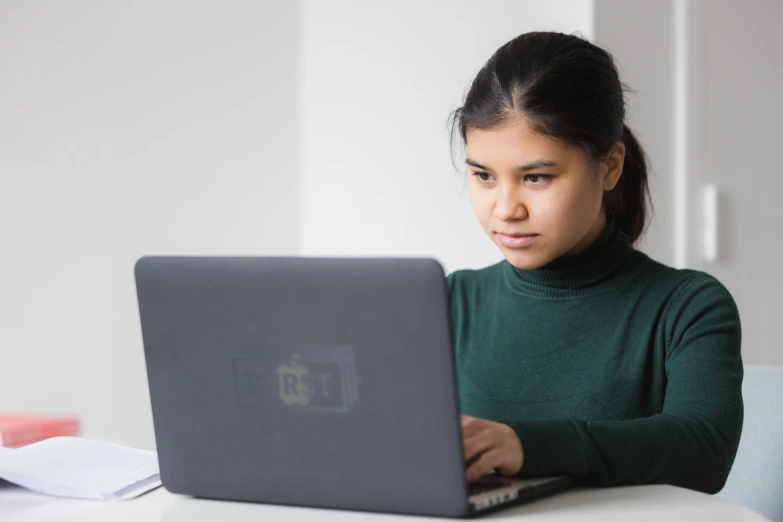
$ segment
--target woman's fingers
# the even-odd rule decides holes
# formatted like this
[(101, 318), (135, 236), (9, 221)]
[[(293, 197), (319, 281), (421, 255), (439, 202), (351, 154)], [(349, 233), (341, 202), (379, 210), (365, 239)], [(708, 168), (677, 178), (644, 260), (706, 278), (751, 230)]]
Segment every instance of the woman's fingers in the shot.
[(461, 418), (461, 423), (463, 439), (464, 440), (473, 436), (479, 433), (482, 429), (486, 427), (487, 421), (474, 417), (462, 415)]
[(494, 444), (494, 438), (491, 432), (479, 432), (479, 433), (469, 438), (463, 439), (464, 461), (471, 461), (484, 452), (492, 448)]
[(468, 483), (472, 483), (476, 481), (486, 474), (495, 469), (500, 461), (500, 453), (498, 449), (492, 449), (482, 454), (477, 460), (470, 465), (466, 471), (466, 478)]
[[(524, 449), (515, 431), (509, 425), (462, 415), (461, 420), (463, 435), (463, 447), (464, 459), (470, 476), (478, 474), (478, 477), (496, 468), (505, 475), (514, 475), (519, 472), (524, 462)], [(491, 455), (492, 461), (488, 464), (486, 455)]]

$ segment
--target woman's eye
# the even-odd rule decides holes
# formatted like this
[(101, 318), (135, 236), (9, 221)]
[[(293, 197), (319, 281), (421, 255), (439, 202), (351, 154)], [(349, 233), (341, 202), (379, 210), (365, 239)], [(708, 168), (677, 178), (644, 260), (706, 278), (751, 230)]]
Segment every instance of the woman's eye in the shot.
[(536, 174), (532, 174), (527, 176), (526, 174), (525, 179), (535, 185), (539, 185), (544, 183), (550, 180), (552, 176), (548, 175)]
[(475, 172), (474, 175), (478, 177), (482, 182), (487, 182), (491, 180), (493, 176), (486, 172)]

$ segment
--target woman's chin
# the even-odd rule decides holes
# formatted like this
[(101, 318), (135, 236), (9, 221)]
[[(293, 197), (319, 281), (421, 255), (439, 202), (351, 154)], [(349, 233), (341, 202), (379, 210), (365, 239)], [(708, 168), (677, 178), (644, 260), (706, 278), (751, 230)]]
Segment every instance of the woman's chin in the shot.
[(502, 250), (507, 261), (513, 266), (519, 269), (528, 270), (539, 268), (545, 265), (551, 261), (547, 256), (540, 253), (521, 250), (513, 250), (503, 248)]

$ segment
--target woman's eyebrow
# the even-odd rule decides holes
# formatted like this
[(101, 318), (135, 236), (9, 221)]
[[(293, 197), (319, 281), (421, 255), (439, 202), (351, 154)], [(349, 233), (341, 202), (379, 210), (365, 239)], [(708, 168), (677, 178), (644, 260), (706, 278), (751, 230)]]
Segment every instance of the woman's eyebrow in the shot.
[[(533, 170), (538, 168), (547, 167), (552, 167), (557, 166), (556, 162), (548, 160), (537, 160), (518, 167), (514, 170), (521, 171), (526, 171)], [(487, 170), (492, 170), (469, 158), (465, 159), (465, 163), (476, 168)]]

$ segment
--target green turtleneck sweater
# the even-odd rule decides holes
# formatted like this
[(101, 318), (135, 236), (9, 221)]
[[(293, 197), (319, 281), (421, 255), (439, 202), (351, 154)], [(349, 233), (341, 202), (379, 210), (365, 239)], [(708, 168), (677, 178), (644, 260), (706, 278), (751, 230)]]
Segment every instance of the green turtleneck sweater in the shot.
[(506, 261), (481, 270), (461, 270), (448, 275), (461, 413), (508, 424), (517, 432), (525, 452), (520, 477), (572, 474), (584, 486), (666, 483), (715, 494), (723, 487), (737, 450), (743, 423), (741, 337), (739, 314), (731, 295), (716, 279), (702, 272), (669, 268), (633, 249), (620, 229), (611, 221), (596, 242), (584, 251), (533, 270), (517, 269)]

